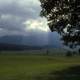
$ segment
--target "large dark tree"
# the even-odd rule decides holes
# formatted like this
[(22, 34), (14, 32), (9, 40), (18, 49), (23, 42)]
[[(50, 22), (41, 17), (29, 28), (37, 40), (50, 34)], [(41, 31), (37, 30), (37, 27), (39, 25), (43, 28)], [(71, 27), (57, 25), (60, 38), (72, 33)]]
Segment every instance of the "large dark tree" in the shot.
[(64, 40), (64, 45), (66, 45), (70, 47), (70, 48), (74, 48), (78, 45), (80, 45), (80, 0), (40, 0), (42, 9), (40, 15), (47, 18), (48, 23), (49, 27), (52, 32), (55, 31), (57, 31), (62, 37), (63, 42)]

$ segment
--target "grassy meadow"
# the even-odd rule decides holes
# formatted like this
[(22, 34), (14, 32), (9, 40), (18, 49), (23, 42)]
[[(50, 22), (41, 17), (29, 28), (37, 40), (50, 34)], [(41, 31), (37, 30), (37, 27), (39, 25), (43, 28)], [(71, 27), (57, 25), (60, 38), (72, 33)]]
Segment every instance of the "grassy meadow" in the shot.
[[(71, 57), (58, 57), (42, 55), (19, 55), (15, 54), (15, 55), (6, 54), (2, 54), (1, 56), (0, 54), (0, 80), (60, 80), (60, 79), (58, 79), (59, 77), (63, 77), (64, 76), (64, 78), (61, 79), (61, 80), (80, 80), (80, 76), (79, 78), (80, 74), (79, 73), (80, 70), (79, 70), (78, 69), (80, 65), (80, 58), (79, 56)], [(70, 75), (72, 75), (74, 73), (74, 75), (72, 78)], [(67, 75), (68, 75), (69, 73), (69, 75), (68, 78), (65, 77)], [(58, 78), (54, 78), (57, 76)], [(78, 71), (78, 73), (76, 73), (77, 71)], [(76, 70), (76, 71), (72, 71), (75, 70)], [(70, 74), (71, 72), (72, 74)], [(75, 68), (72, 68), (73, 67)], [(77, 67), (77, 70), (76, 69)], [(70, 79), (69, 77), (70, 76)], [(77, 78), (79, 79), (76, 79)]]

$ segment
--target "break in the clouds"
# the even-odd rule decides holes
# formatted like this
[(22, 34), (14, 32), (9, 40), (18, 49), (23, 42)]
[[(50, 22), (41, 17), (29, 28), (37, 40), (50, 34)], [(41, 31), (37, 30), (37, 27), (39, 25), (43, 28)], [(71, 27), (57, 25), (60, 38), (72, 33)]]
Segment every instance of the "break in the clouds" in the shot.
[(39, 33), (46, 32), (50, 29), (48, 29), (47, 24), (45, 19), (40, 18), (39, 14), (41, 9), (40, 6), (40, 2), (37, 0), (0, 0), (0, 35), (3, 34), (1, 35), (5, 34), (3, 35), (8, 34), (8, 35), (11, 34), (19, 34), (28, 35), (28, 32), (30, 36), (30, 32), (34, 32), (35, 30), (35, 34), (37, 32)]

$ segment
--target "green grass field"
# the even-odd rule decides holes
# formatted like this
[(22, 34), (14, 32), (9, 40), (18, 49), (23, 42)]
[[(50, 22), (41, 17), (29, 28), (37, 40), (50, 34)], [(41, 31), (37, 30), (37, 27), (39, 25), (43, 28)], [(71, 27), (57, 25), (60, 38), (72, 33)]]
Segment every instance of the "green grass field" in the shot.
[[(53, 78), (49, 78), (51, 79), (48, 78), (52, 75), (50, 75), (51, 71), (53, 73), (57, 71), (61, 71), (69, 68), (70, 67), (75, 66), (79, 66), (80, 64), (80, 57), (60, 57), (46, 56), (32, 55), (33, 56), (29, 55), (0, 55), (0, 80), (53, 80)], [(63, 79), (65, 80), (69, 80), (69, 79)], [(75, 79), (71, 79), (70, 80), (74, 80)], [(80, 80), (80, 78), (78, 79)]]

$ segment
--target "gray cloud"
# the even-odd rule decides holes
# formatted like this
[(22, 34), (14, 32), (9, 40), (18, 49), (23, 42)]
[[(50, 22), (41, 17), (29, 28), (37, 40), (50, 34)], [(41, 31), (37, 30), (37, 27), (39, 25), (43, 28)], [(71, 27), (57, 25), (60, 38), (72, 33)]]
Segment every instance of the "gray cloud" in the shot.
[(6, 29), (9, 30), (14, 30), (12, 31), (16, 30), (20, 30), (21, 31), (22, 30), (23, 31), (25, 27), (25, 25), (23, 25), (23, 22), (27, 21), (29, 19), (37, 19), (39, 15), (40, 10), (40, 6), (33, 2), (35, 1), (31, 0), (22, 0), (24, 1), (20, 0), (5, 0), (7, 1), (3, 0), (0, 0), (0, 28)]
[(40, 8), (38, 4), (34, 4), (32, 3), (28, 0), (25, 1), (26, 0), (23, 0), (25, 2), (23, 3), (20, 2), (21, 0), (20, 1), (18, 0), (12, 0), (10, 1), (12, 2), (8, 2), (11, 0), (7, 0), (8, 1), (2, 0), (5, 1), (5, 2), (0, 3), (0, 13), (2, 14), (6, 14), (4, 15), (8, 14), (17, 16), (25, 18), (34, 18), (38, 17), (40, 10)]

